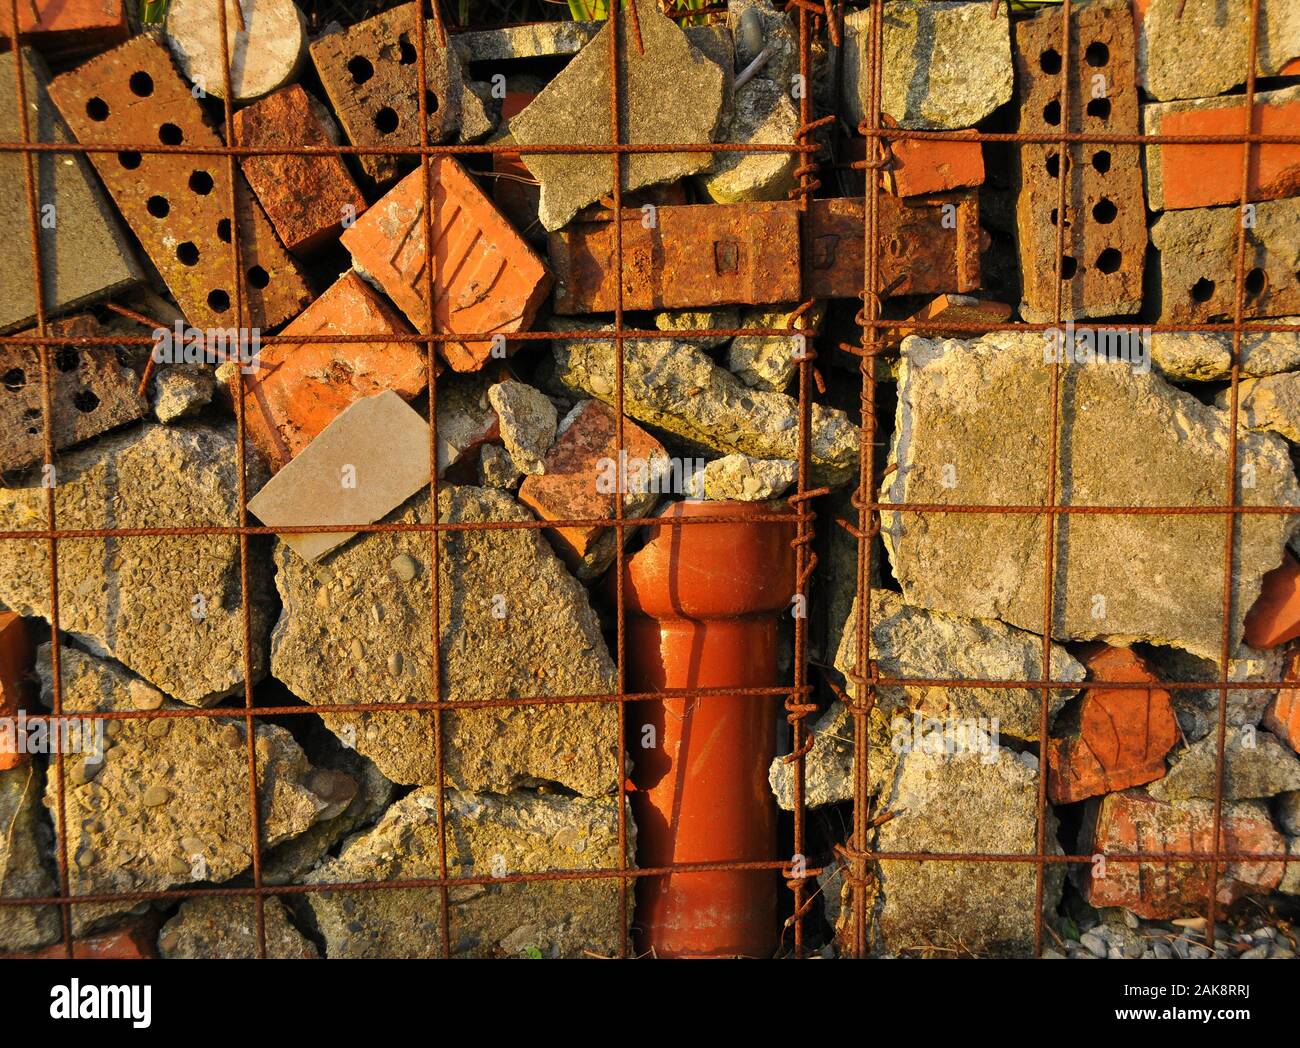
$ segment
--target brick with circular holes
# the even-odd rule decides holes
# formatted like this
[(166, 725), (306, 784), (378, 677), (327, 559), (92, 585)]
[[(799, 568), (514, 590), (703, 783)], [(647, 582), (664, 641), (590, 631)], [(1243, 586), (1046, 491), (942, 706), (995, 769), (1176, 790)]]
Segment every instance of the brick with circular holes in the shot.
[(80, 143), (123, 145), (123, 150), (88, 154), (118, 208), (139, 239), (189, 323), (198, 328), (272, 327), (299, 312), (312, 296), (295, 260), (285, 251), (242, 176), (235, 172), (244, 318), (236, 320), (232, 239), (230, 166), (226, 157), (211, 154), (155, 153), (129, 148), (138, 144), (219, 147), (223, 144), (201, 104), (176, 70), (169, 52), (152, 38), (139, 36), (53, 80), (48, 91)]

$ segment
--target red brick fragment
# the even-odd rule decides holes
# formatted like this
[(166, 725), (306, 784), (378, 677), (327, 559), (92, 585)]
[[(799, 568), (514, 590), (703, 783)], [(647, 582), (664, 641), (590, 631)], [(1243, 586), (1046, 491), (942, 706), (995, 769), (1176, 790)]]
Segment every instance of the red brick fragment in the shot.
[(1300, 636), (1300, 563), (1290, 553), (1286, 553), (1282, 564), (1264, 576), (1259, 597), (1246, 615), (1244, 637), (1247, 644), (1257, 649), (1267, 649), (1276, 647)]
[(1274, 733), (1300, 754), (1300, 649), (1292, 651), (1283, 680), (1294, 682), (1295, 686), (1281, 689), (1267, 708), (1262, 719), (1263, 726)]
[[(257, 373), (243, 376), (247, 434), (266, 455), (274, 471), (281, 469), (353, 402), (389, 389), (410, 400), (426, 388), (427, 370), (425, 355), (415, 342), (384, 342), (383, 336), (413, 333), (396, 311), (355, 272), (349, 271), (280, 332), (282, 336), (319, 336), (323, 335), (376, 336), (376, 341), (337, 342), (275, 342), (262, 348)], [(232, 393), (239, 379), (237, 375), (231, 378)]]
[[(893, 164), (886, 172), (886, 185), (897, 196), (906, 197), (936, 193), (984, 184), (985, 176), (982, 147), (979, 142), (966, 141), (954, 136), (947, 138), (923, 139), (897, 139), (890, 142)], [(853, 138), (851, 151), (854, 160), (865, 160), (865, 138)]]
[[(45, 56), (65, 58), (107, 48), (126, 39), (130, 32), (123, 0), (23, 0), (18, 5), (19, 28), (24, 42), (34, 44)], [(0, 4), (0, 41), (8, 41), (12, 34), (13, 19), (10, 4)]]
[[(31, 667), (33, 652), (32, 642), (22, 618), (13, 612), (0, 612), (0, 718), (10, 719), (16, 717), (23, 700), (22, 684), (24, 675)], [(14, 732), (0, 732), (0, 771), (9, 770), (27, 762), (25, 753), (7, 751), (6, 739), (16, 737)]]
[[(1165, 756), (1180, 736), (1169, 692), (1163, 689), (1088, 689), (1060, 715), (1049, 743), (1048, 793), (1053, 803), (1072, 803), (1089, 797), (1155, 781), (1166, 773)], [(1083, 656), (1090, 680), (1123, 683), (1159, 683), (1147, 662), (1130, 649), (1093, 644)]]
[[(506, 334), (527, 329), (550, 290), (553, 277), (542, 262), (454, 158), (439, 155), (429, 162), (429, 191), (432, 196), (434, 329), (447, 333)], [(423, 178), (419, 169), (407, 176), (341, 236), (358, 269), (372, 276), (417, 327), (427, 331), (429, 311), (426, 271), (428, 264)], [(479, 370), (492, 353), (492, 341), (444, 342), (441, 352), (455, 371)]]
[[(1127, 854), (1210, 854), (1213, 837), (1213, 803), (1209, 801), (1162, 802), (1138, 790), (1128, 790), (1091, 801), (1085, 823), (1091, 833), (1088, 851), (1109, 857)], [(1210, 891), (1210, 862), (1201, 861), (1106, 862), (1103, 868), (1099, 861), (1083, 874), (1085, 899), (1094, 907), (1122, 906), (1141, 917), (1160, 920), (1204, 910)], [(1266, 805), (1256, 802), (1232, 802), (1224, 804), (1220, 836), (1220, 851), (1242, 854), (1286, 854), (1287, 841), (1273, 826)], [(1278, 860), (1246, 860), (1219, 864), (1217, 902), (1226, 907), (1245, 895), (1269, 892), (1280, 883), (1286, 863)]]
[[(73, 940), (73, 958), (81, 960), (128, 960), (157, 959), (156, 949), (153, 935), (146, 926), (132, 925), (121, 929)], [(65, 959), (67, 955), (64, 943), (59, 942), (35, 951), (0, 954), (0, 958), (11, 959)]]
[[(349, 222), (364, 212), (368, 204), (339, 155), (252, 155), (241, 158), (242, 169), (282, 242), (293, 253), (309, 253), (338, 235), (346, 218)], [(315, 98), (295, 83), (235, 112), (233, 121), (240, 146), (268, 148), (279, 146), (330, 146), (339, 144), (339, 136), (327, 111)]]

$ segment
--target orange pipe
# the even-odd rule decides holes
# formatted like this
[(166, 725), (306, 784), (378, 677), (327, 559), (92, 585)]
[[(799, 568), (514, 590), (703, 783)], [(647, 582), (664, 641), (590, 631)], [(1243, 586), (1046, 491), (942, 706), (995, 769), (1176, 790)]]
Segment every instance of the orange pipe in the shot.
[[(743, 688), (777, 686), (778, 613), (791, 606), (795, 574), (792, 524), (748, 520), (723, 524), (655, 525), (648, 543), (625, 564), (626, 648), (630, 690), (730, 687)], [(637, 861), (643, 866), (747, 860), (770, 861), (776, 858), (776, 811), (766, 775), (775, 750), (778, 697), (711, 695), (628, 704), (627, 735), (634, 762), (632, 803), (637, 826)], [(638, 948), (661, 957), (772, 956), (778, 944), (777, 873), (763, 870), (693, 872), (637, 879)], [(678, 502), (660, 515), (666, 520), (715, 515), (752, 516), (779, 511), (773, 503)]]

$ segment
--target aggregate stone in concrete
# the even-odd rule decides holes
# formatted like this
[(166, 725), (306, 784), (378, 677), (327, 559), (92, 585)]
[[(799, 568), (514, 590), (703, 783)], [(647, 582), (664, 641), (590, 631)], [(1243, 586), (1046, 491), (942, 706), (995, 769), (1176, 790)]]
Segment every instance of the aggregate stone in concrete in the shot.
[(238, 103), (262, 97), (293, 81), (305, 62), (308, 40), (306, 19), (292, 0), (224, 0), (227, 44), (223, 49), (221, 38), (221, 10), (209, 0), (172, 0), (168, 7), (165, 27), (167, 42), (187, 79), (197, 88), (217, 98), (225, 98), (225, 62), (229, 59), (231, 94)]
[[(882, 484), (882, 502), (996, 506), (1038, 506), (1046, 503), (1051, 371), (1041, 333), (997, 333), (972, 342), (905, 338), (899, 377), (899, 400), (891, 460), (898, 467)], [(1104, 360), (1061, 365), (1056, 498), (1064, 504), (1113, 506), (1222, 505), (1228, 417), (1129, 362)], [(1053, 636), (1059, 639), (1102, 639), (1123, 647), (1137, 640), (1179, 648), (1216, 659), (1222, 643), (1222, 578), (1185, 567), (1202, 561), (1206, 549), (1222, 549), (1222, 520), (1212, 516), (1066, 514), (1057, 518)], [(1044, 515), (1017, 513), (884, 513), (882, 531), (896, 577), (908, 602), (977, 618), (996, 618), (1025, 629), (1042, 630), (1046, 527)], [(1249, 514), (1241, 520), (1235, 557), (1232, 641), (1240, 641), (1244, 615), (1260, 592), (1263, 575), (1278, 565), (1300, 516)], [(1240, 463), (1253, 469), (1256, 485), (1239, 491), (1244, 505), (1300, 505), (1300, 492), (1284, 441), (1270, 434), (1245, 433), (1239, 441)]]
[[(449, 711), (443, 717), (445, 779), (453, 788), (502, 792), (538, 781), (553, 781), (579, 793), (597, 795), (615, 789), (618, 709), (603, 703), (525, 705), (526, 697), (604, 694), (614, 689), (615, 674), (597, 619), (580, 584), (570, 576), (536, 528), (443, 532), (439, 538), (439, 621), (441, 632), (441, 698), (450, 701), (518, 699), (518, 705)], [(276, 581), (285, 606), (273, 639), (273, 672), (294, 694), (311, 704), (429, 701), (431, 695), (431, 539), (429, 533), (380, 532), (363, 535), (319, 565), (309, 565), (281, 544), (276, 551)], [(326, 725), (345, 742), (375, 762), (386, 777), (400, 784), (436, 783), (433, 712), (322, 713)], [(439, 519), (445, 522), (528, 521), (533, 518), (507, 494), (495, 489), (451, 486), (439, 491)], [(429, 523), (429, 501), (422, 493), (385, 519), (390, 522)]]
[[(704, 144), (718, 140), (724, 114), (724, 71), (690, 42), (685, 34), (650, 0), (636, 0), (644, 53), (636, 48), (628, 18), (618, 19), (623, 59), (619, 85), (621, 141), (636, 144)], [(608, 23), (510, 124), (511, 133), (518, 145), (611, 144), (609, 35), (614, 29)], [(606, 155), (522, 154), (524, 164), (541, 182), (540, 219), (548, 232), (560, 228), (584, 207), (613, 191), (613, 163)], [(708, 152), (629, 154), (621, 161), (623, 192), (669, 181), (710, 169), (714, 157)]]
[[(161, 929), (158, 940), (159, 954), (166, 959), (256, 959), (260, 958), (255, 899), (241, 896), (215, 897), (199, 896), (185, 900), (176, 914)], [(319, 950), (290, 923), (284, 906), (278, 898), (271, 896), (263, 900), (266, 959), (285, 960), (318, 958)]]
[[(684, 310), (669, 310), (656, 313), (654, 317), (655, 328), (665, 332), (699, 330), (734, 330), (741, 327), (739, 310), (734, 307), (722, 307), (714, 309)], [(727, 336), (709, 336), (696, 339), (693, 344), (702, 349), (711, 349), (729, 342)]]
[[(990, 18), (990, 7), (982, 2), (885, 3), (882, 48), (884, 75), (881, 93), (881, 108), (904, 128), (923, 129), (964, 128), (973, 126), (1012, 97), (1013, 82), (1008, 9), (1002, 5), (996, 18)], [(855, 127), (865, 119), (870, 87), (867, 54), (870, 36), (870, 11), (851, 12), (844, 18), (843, 96), (846, 119)]]
[[(43, 832), (38, 816), (43, 774), (35, 763), (0, 771), (0, 897), (47, 897), (59, 894), (52, 870), (42, 856), (48, 848), (48, 832)], [(0, 951), (33, 949), (54, 941), (62, 934), (59, 912), (55, 906), (0, 907)]]
[[(59, 627), (96, 654), (111, 656), (168, 694), (190, 705), (209, 705), (244, 688), (239, 542), (230, 534), (69, 539), (58, 543)], [(61, 456), (56, 465), (55, 509), (58, 526), (66, 529), (237, 526), (237, 457), (233, 426), (212, 427), (190, 424), (179, 426), (144, 425), (108, 436)], [(50, 617), (49, 548), (44, 538), (0, 542), (0, 602), (25, 616)], [(265, 648), (271, 595), (265, 544), (255, 539), (249, 545), (251, 632), (250, 658), (255, 682), (265, 673)], [(0, 491), (0, 519), (7, 530), (45, 528), (47, 491), (40, 472), (32, 472)], [(267, 476), (255, 455), (247, 457), (248, 491), (256, 490)]]
[[(1279, 434), (1294, 444), (1300, 443), (1300, 373), (1293, 372), (1242, 381), (1238, 386), (1238, 418), (1240, 424), (1253, 431), (1267, 431)], [(1224, 390), (1216, 398), (1216, 405), (1221, 408), (1230, 408), (1231, 390)]]
[[(592, 870), (618, 867), (618, 797), (579, 797), (523, 791), (507, 794), (447, 792), (444, 796), (446, 815), (445, 850), (447, 875), (477, 878), (558, 870)], [(449, 953), (463, 957), (548, 957), (617, 956), (628, 929), (620, 926), (619, 879), (602, 878), (467, 885), (448, 889)], [(441, 899), (438, 889), (386, 889), (381, 891), (312, 893), (305, 896), (331, 958), (426, 958), (442, 956)], [(441, 876), (437, 789), (423, 786), (395, 803), (373, 830), (350, 839), (337, 858), (327, 860), (305, 880), (308, 884), (367, 880), (394, 881)], [(627, 811), (627, 862), (632, 861), (636, 827)], [(633, 908), (629, 896), (627, 910), (630, 921)]]
[[(687, 442), (723, 454), (737, 452), (764, 459), (797, 459), (798, 401), (783, 393), (751, 389), (689, 342), (676, 339), (637, 338), (624, 340), (624, 411), (632, 417), (665, 430)], [(811, 471), (815, 484), (846, 483), (858, 469), (859, 432), (844, 412), (815, 403), (811, 406)], [(556, 339), (552, 345), (556, 365), (555, 378), (563, 386), (614, 404), (616, 378), (613, 340)], [(575, 322), (554, 320), (552, 326), (562, 329)], [(570, 330), (583, 330), (580, 323)]]
[[(1148, 96), (1160, 100), (1204, 98), (1220, 94), (1245, 81), (1249, 60), (1250, 0), (1147, 0), (1140, 24), (1137, 73)], [(1300, 56), (1300, 8), (1288, 0), (1260, 0), (1256, 72), (1261, 76), (1276, 75), (1289, 60)]]
[[(73, 829), (67, 840), (70, 891), (74, 895), (159, 891), (194, 883), (226, 881), (248, 869), (253, 861), (246, 723), (240, 718), (182, 718), (133, 718), (104, 723), (103, 751), (91, 748), (65, 758), (64, 817)], [(313, 768), (288, 730), (261, 723), (256, 730), (260, 847), (267, 849), (303, 832), (331, 811), (331, 800), (312, 792)], [(60, 652), (63, 709), (64, 713), (184, 709), (115, 663), (64, 645)], [(107, 917), (130, 910), (136, 903), (126, 900), (73, 906), (74, 934), (91, 931)], [(45, 706), (53, 702), (49, 644), (39, 650), (37, 664)], [(48, 777), (44, 801), (56, 826), (61, 826), (56, 778)]]
[(512, 380), (506, 380), (491, 386), (488, 399), (498, 416), (502, 440), (518, 468), (526, 474), (535, 475), (545, 473), (544, 458), (555, 439), (558, 415), (555, 407), (545, 395), (530, 385)]
[[(380, 519), (430, 482), (429, 424), (392, 389), (355, 401), (332, 421), (298, 456), (276, 474), (248, 503), (249, 511), (268, 526), (368, 524)], [(356, 532), (285, 533), (281, 540), (307, 561), (315, 561), (349, 540)]]
[[(66, 345), (49, 348), (49, 373), (53, 406), (52, 429), (55, 449), (66, 448), (142, 417), (148, 411), (148, 402), (137, 394), (138, 379), (132, 369), (121, 364), (113, 346), (77, 347)], [(45, 461), (44, 387), (39, 346), (8, 345), (0, 362), (0, 470), (22, 469)], [(91, 315), (84, 314), (48, 322), (47, 335), (55, 337), (98, 337), (107, 333)]]
[[(54, 226), (38, 225), (43, 287), (47, 314), (54, 314), (104, 299), (143, 279), (119, 220), (81, 153), (42, 153), (32, 155), (38, 219), (52, 219)], [(0, 193), (15, 209), (16, 235), (0, 266), (0, 331), (33, 323), (36, 315), (36, 288), (27, 223), (26, 165), (20, 152), (6, 152), (0, 156)], [(29, 109), (29, 133), (32, 142), (67, 143), (73, 139), (46, 91), (50, 73), (39, 55), (29, 48), (22, 49), (25, 93)], [(14, 52), (0, 53), (0, 138), (9, 143), (23, 141), (18, 116)]]
[[(1218, 332), (1153, 332), (1149, 340), (1153, 364), (1168, 378), (1174, 380), (1221, 381), (1229, 379), (1231, 368), (1232, 334)], [(1271, 375), (1300, 368), (1300, 317), (1293, 316), (1267, 322), (1296, 327), (1294, 331), (1270, 331), (1252, 332), (1248, 325), (1242, 336), (1239, 356), (1240, 374), (1247, 377)]]
[[(1300, 758), (1267, 730), (1228, 730), (1225, 735), (1223, 775), (1223, 796), (1226, 801), (1271, 797), (1281, 793), (1300, 790)], [(1149, 794), (1162, 800), (1214, 799), (1217, 761), (1217, 731), (1183, 750), (1172, 752), (1170, 769), (1163, 778), (1147, 787)]]

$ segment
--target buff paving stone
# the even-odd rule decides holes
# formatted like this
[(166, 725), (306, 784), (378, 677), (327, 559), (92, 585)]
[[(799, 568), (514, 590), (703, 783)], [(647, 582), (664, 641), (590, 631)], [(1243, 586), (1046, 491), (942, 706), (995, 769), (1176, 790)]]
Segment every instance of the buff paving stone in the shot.
[(231, 92), (236, 102), (246, 102), (266, 95), (293, 81), (304, 65), (307, 51), (307, 23), (303, 14), (292, 0), (224, 0), (227, 44), (224, 49), (221, 40), (221, 10), (213, 0), (169, 0), (165, 24), (166, 39), (183, 73), (196, 89), (218, 98), (225, 98), (225, 62), (229, 58)]

